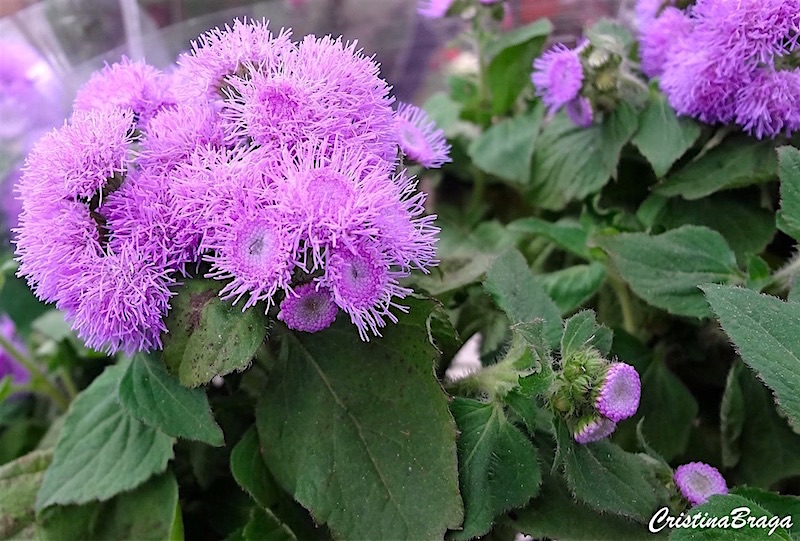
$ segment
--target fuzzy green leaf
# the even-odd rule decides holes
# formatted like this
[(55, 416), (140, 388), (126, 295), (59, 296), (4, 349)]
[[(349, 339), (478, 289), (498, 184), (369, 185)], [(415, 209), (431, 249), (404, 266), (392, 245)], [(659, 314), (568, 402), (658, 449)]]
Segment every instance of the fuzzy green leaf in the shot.
[(34, 451), (0, 467), (0, 539), (12, 539), (23, 530), (30, 527), (34, 523), (35, 513), (33, 508), (36, 494), (41, 484), (45, 471), (52, 459), (52, 451)]
[[(724, 528), (679, 528), (674, 530), (670, 536), (670, 541), (758, 541), (767, 539), (782, 541), (791, 541), (791, 537), (786, 529), (778, 528), (772, 535), (768, 535), (770, 529), (755, 528), (746, 526), (737, 528), (732, 527)], [(753, 501), (739, 495), (729, 494), (712, 496), (707, 503), (694, 507), (688, 512), (688, 516), (707, 513), (708, 517), (721, 517), (730, 516), (735, 509), (745, 508), (749, 510), (749, 514), (740, 516), (740, 520), (745, 520), (748, 516), (754, 519), (761, 517), (772, 518), (773, 514)]]
[(610, 329), (596, 322), (595, 313), (590, 310), (585, 310), (574, 315), (565, 322), (564, 330), (561, 342), (561, 354), (562, 358), (568, 357), (577, 351), (588, 346), (595, 348), (604, 356), (608, 355), (613, 341), (613, 335)]
[(800, 240), (800, 150), (793, 147), (785, 146), (778, 149), (779, 170), (780, 178), (781, 207), (777, 215), (777, 222), (780, 229), (789, 235)]
[(571, 313), (581, 306), (595, 295), (605, 280), (606, 276), (606, 269), (602, 264), (595, 262), (588, 265), (577, 265), (546, 274), (540, 276), (540, 280), (548, 296), (554, 300), (562, 315)]

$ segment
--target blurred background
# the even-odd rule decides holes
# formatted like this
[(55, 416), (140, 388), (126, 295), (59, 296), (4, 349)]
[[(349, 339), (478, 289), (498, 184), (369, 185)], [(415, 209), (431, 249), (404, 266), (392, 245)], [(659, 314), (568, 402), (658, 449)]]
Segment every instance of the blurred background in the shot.
[[(145, 60), (159, 68), (168, 69), (179, 53), (192, 46), (190, 41), (209, 28), (223, 25), (236, 17), (267, 18), (272, 28), (291, 27), (297, 37), (310, 33), (341, 35), (350, 40), (357, 39), (367, 54), (375, 54), (382, 67), (383, 76), (393, 85), (397, 100), (421, 104), (430, 93), (445, 86), (448, 74), (476, 69), (476, 61), (467, 44), (453, 41), (463, 21), (456, 18), (429, 20), (417, 15), (417, 0), (4, 0), (0, 0), (0, 219), (0, 242), (7, 244), (20, 207), (12, 191), (30, 146), (46, 131), (64, 122), (76, 91), (95, 70), (124, 56)], [(623, 7), (620, 0), (507, 0), (503, 27), (509, 29), (547, 16), (555, 25), (554, 41), (574, 42), (583, 26), (606, 16), (616, 16)]]

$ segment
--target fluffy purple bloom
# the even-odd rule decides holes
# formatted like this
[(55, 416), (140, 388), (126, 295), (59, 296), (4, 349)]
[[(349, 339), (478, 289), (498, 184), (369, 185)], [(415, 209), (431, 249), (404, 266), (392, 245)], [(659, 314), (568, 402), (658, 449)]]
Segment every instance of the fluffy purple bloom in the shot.
[(673, 0), (638, 0), (634, 7), (634, 11), (636, 22), (640, 32), (644, 31), (646, 27), (656, 19), (666, 7), (673, 5)]
[(759, 139), (765, 137), (773, 137), (782, 133), (790, 134), (800, 128), (800, 70), (796, 69), (789, 71), (776, 71), (761, 69), (746, 86), (739, 89), (736, 98), (735, 121), (748, 133)]
[[(30, 380), (30, 373), (27, 368), (14, 359), (8, 352), (0, 347), (0, 377), (11, 376), (13, 385), (26, 385)], [(23, 354), (26, 354), (26, 348), (16, 331), (16, 327), (12, 319), (5, 314), (0, 314), (0, 334), (18, 351)]]
[(397, 318), (389, 309), (394, 308), (400, 311), (406, 311), (406, 307), (396, 304), (395, 299), (401, 299), (410, 294), (412, 290), (400, 286), (397, 281), (404, 273), (393, 271), (389, 262), (374, 243), (363, 242), (358, 245), (329, 250), (324, 276), (319, 282), (331, 289), (336, 304), (350, 316), (352, 322), (358, 329), (362, 340), (369, 341), (369, 331), (380, 337), (380, 329), (386, 325), (386, 319), (396, 324)]
[(288, 328), (311, 333), (320, 331), (330, 326), (334, 321), (339, 310), (333, 299), (330, 290), (324, 287), (317, 287), (311, 283), (307, 283), (294, 288), (281, 303), (278, 319), (285, 322)]
[(36, 192), (36, 197), (55, 199), (66, 197), (79, 197), (89, 199), (102, 189), (112, 177), (124, 174), (132, 158), (131, 152), (132, 132), (134, 116), (132, 111), (113, 108), (103, 110), (81, 111), (75, 112), (69, 122), (62, 127), (47, 134), (35, 145), (28, 158), (26, 175), (34, 183), (28, 182), (29, 189)]
[(132, 61), (124, 56), (120, 62), (105, 66), (103, 70), (94, 73), (87, 83), (78, 91), (73, 106), (75, 111), (84, 111), (114, 107), (132, 110), (140, 126), (146, 126), (150, 119), (161, 109), (175, 103), (170, 91), (168, 78), (157, 69), (141, 61)]
[(536, 88), (537, 95), (541, 96), (544, 103), (551, 111), (555, 111), (574, 99), (579, 95), (584, 78), (582, 65), (577, 51), (568, 48), (561, 43), (550, 49), (534, 61), (534, 70), (531, 76), (531, 80)]
[(22, 175), (22, 170), (15, 166), (2, 182), (2, 186), (0, 186), (0, 193), (2, 193), (2, 200), (0, 203), (0, 210), (6, 229), (11, 230), (15, 229), (18, 225), (19, 221), (19, 216), (22, 211), (22, 200), (18, 197), (15, 187)]
[(717, 469), (707, 464), (700, 462), (694, 462), (678, 466), (674, 473), (674, 480), (682, 495), (693, 505), (699, 505), (705, 503), (710, 496), (717, 494), (727, 494), (728, 490), (727, 485), (725, 480)]
[(609, 419), (602, 417), (588, 417), (580, 420), (575, 428), (573, 433), (575, 441), (582, 445), (602, 440), (608, 437), (616, 430), (616, 423)]
[(591, 102), (586, 98), (582, 96), (579, 96), (567, 103), (565, 109), (567, 115), (574, 124), (580, 127), (589, 127), (592, 125), (594, 116)]
[(641, 384), (638, 372), (630, 365), (620, 362), (614, 362), (607, 367), (595, 399), (595, 406), (600, 414), (609, 419), (616, 422), (629, 418), (635, 414), (639, 405), (641, 394)]
[(178, 68), (173, 75), (173, 91), (179, 103), (196, 100), (209, 100), (214, 101), (220, 99), (228, 77), (240, 72), (246, 65), (259, 65), (268, 68), (279, 64), (293, 47), (289, 31), (282, 31), (276, 36), (269, 30), (267, 21), (235, 20), (232, 26), (226, 25), (223, 29), (215, 28), (208, 31), (192, 42), (192, 50), (181, 55), (178, 60)]
[(451, 161), (449, 154), (451, 146), (446, 142), (444, 133), (428, 116), (424, 110), (415, 106), (403, 103), (399, 105), (395, 119), (398, 140), (401, 151), (411, 160), (427, 168), (438, 168), (443, 164)]
[(673, 7), (666, 7), (660, 16), (649, 24), (642, 30), (640, 38), (640, 51), (642, 71), (650, 77), (655, 77), (661, 74), (666, 61), (673, 49), (673, 45), (686, 38), (692, 30), (692, 20), (682, 11)]
[(417, 12), (424, 17), (432, 19), (440, 18), (444, 17), (453, 3), (453, 0), (418, 0)]

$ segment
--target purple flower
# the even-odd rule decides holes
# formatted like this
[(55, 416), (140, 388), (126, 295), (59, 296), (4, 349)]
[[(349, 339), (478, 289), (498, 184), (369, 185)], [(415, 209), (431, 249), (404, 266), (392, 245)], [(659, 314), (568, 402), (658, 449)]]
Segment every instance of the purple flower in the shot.
[(616, 429), (616, 423), (609, 419), (602, 417), (587, 417), (579, 421), (573, 432), (575, 441), (582, 445), (602, 440), (611, 435)]
[(739, 89), (736, 98), (736, 114), (735, 121), (756, 138), (773, 137), (781, 133), (790, 134), (800, 128), (800, 70), (796, 69), (789, 71), (774, 71), (761, 68), (749, 84)]
[(150, 119), (161, 109), (174, 104), (174, 99), (171, 94), (167, 77), (157, 69), (141, 61), (132, 61), (124, 56), (120, 62), (105, 66), (103, 70), (94, 73), (90, 79), (78, 92), (73, 105), (75, 111), (85, 111), (110, 107), (133, 110), (139, 126), (146, 126)]
[(316, 287), (311, 283), (307, 283), (294, 288), (281, 303), (278, 319), (285, 322), (288, 328), (311, 333), (320, 331), (330, 326), (335, 319), (338, 312), (338, 308), (334, 301), (330, 291), (324, 287)]
[(662, 10), (669, 6), (673, 5), (673, 0), (638, 0), (635, 5), (634, 10), (637, 25), (640, 31), (641, 32), (661, 14)]
[(650, 77), (655, 77), (661, 74), (666, 61), (673, 49), (673, 45), (688, 36), (692, 29), (692, 21), (684, 12), (673, 7), (666, 7), (659, 17), (642, 29), (640, 41), (641, 70)]
[(577, 97), (581, 89), (584, 77), (582, 65), (577, 51), (568, 48), (562, 44), (555, 46), (534, 61), (534, 70), (531, 76), (532, 81), (536, 89), (537, 95), (541, 96), (543, 101), (550, 111), (555, 111)]
[(591, 103), (588, 99), (582, 96), (579, 96), (567, 103), (565, 109), (567, 115), (574, 124), (580, 127), (586, 128), (591, 126), (593, 122), (593, 111)]
[(403, 103), (399, 105), (395, 119), (398, 141), (402, 152), (411, 160), (427, 168), (438, 168), (443, 164), (451, 161), (449, 154), (451, 146), (446, 142), (443, 130), (437, 128), (435, 123), (430, 119), (425, 111), (413, 105)]
[(700, 462), (694, 462), (678, 466), (674, 473), (674, 480), (682, 495), (689, 501), (691, 505), (699, 505), (705, 503), (710, 496), (717, 494), (728, 494), (728, 489), (725, 480), (717, 469), (707, 464)]
[(226, 78), (235, 74), (246, 65), (259, 65), (266, 69), (279, 64), (293, 48), (289, 31), (282, 31), (276, 37), (270, 32), (267, 21), (235, 20), (232, 27), (227, 25), (222, 29), (216, 28), (208, 31), (192, 42), (192, 51), (182, 54), (178, 60), (178, 68), (173, 75), (173, 90), (179, 103), (191, 102), (198, 99), (215, 101), (222, 98), (222, 90), (226, 85)]
[(424, 17), (434, 19), (444, 17), (451, 6), (454, 0), (418, 0), (417, 12)]
[(615, 422), (634, 416), (638, 408), (641, 394), (641, 384), (638, 372), (630, 365), (620, 362), (614, 362), (607, 367), (595, 399), (595, 406), (600, 414)]
[(104, 110), (80, 111), (75, 112), (69, 122), (62, 127), (47, 134), (34, 146), (28, 158), (26, 174), (28, 188), (38, 194), (27, 198), (43, 197), (55, 200), (66, 197), (80, 197), (89, 199), (104, 187), (109, 179), (125, 172), (132, 157), (130, 149), (134, 116), (132, 112), (114, 108)]
[(394, 308), (404, 312), (406, 308), (395, 303), (395, 298), (402, 299), (412, 291), (400, 286), (396, 280), (405, 273), (393, 271), (389, 262), (374, 243), (364, 242), (354, 246), (329, 250), (324, 277), (318, 281), (331, 289), (336, 304), (350, 316), (352, 322), (358, 329), (362, 340), (369, 341), (368, 331), (380, 336), (379, 329), (385, 326), (387, 320), (396, 323), (398, 318), (389, 310)]
[[(0, 347), (0, 378), (10, 375), (13, 385), (26, 385), (30, 380), (30, 373), (26, 367), (22, 365), (5, 350)], [(18, 351), (23, 354), (26, 354), (26, 348), (16, 331), (16, 326), (9, 316), (5, 314), (0, 314), (0, 334)]]

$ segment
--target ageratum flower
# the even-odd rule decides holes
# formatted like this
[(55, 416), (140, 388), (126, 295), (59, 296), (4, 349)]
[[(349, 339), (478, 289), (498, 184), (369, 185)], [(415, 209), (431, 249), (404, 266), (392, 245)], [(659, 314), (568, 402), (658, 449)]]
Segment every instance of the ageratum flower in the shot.
[[(0, 378), (10, 376), (11, 380), (14, 385), (26, 385), (30, 380), (31, 376), (29, 370), (21, 364), (9, 353), (4, 349), (0, 348)], [(24, 344), (17, 333), (15, 324), (7, 314), (0, 314), (0, 333), (19, 353), (26, 354), (26, 348)]]
[(604, 417), (590, 416), (579, 420), (573, 432), (574, 438), (576, 442), (582, 445), (602, 440), (611, 435), (616, 429), (616, 423), (613, 421)]
[(725, 480), (717, 469), (707, 464), (700, 462), (694, 462), (678, 466), (674, 473), (674, 480), (681, 494), (689, 501), (691, 505), (699, 505), (705, 503), (710, 496), (717, 494), (728, 494), (728, 489)]
[(674, 45), (687, 37), (692, 29), (692, 21), (684, 12), (673, 7), (667, 7), (661, 12), (660, 16), (645, 27), (640, 35), (640, 51), (642, 71), (649, 77), (655, 77), (661, 74), (665, 63), (672, 51)]
[(417, 8), (417, 12), (424, 17), (434, 19), (444, 17), (453, 3), (453, 0), (419, 0)]
[(175, 104), (170, 91), (168, 78), (160, 71), (142, 61), (132, 61), (124, 56), (122, 61), (106, 66), (103, 70), (94, 73), (87, 83), (78, 91), (73, 105), (74, 111), (86, 111), (114, 107), (133, 110), (139, 126), (145, 126), (154, 115), (163, 108)]
[(748, 84), (740, 89), (736, 95), (735, 120), (747, 132), (759, 139), (766, 137), (773, 137), (782, 133), (790, 134), (800, 128), (800, 70), (775, 71), (770, 69), (759, 69)]
[(446, 142), (444, 133), (428, 116), (426, 112), (420, 108), (409, 104), (401, 103), (398, 108), (395, 118), (395, 124), (400, 150), (412, 161), (427, 168), (437, 168), (446, 163), (451, 161), (449, 154), (451, 146)]
[(335, 303), (329, 289), (325, 287), (316, 286), (310, 282), (294, 288), (281, 303), (277, 318), (285, 323), (289, 329), (312, 333), (320, 331), (330, 326), (335, 319), (339, 309)]
[(536, 92), (542, 99), (551, 112), (556, 111), (578, 96), (582, 86), (584, 76), (581, 61), (577, 51), (568, 48), (562, 44), (558, 44), (546, 52), (534, 61), (531, 79), (536, 88)]
[(589, 127), (593, 124), (594, 114), (590, 100), (582, 96), (579, 96), (567, 103), (565, 109), (567, 115), (574, 124), (580, 127)]
[(638, 372), (630, 365), (620, 362), (615, 362), (608, 365), (602, 378), (594, 404), (598, 412), (605, 417), (615, 422), (628, 418), (634, 415), (638, 408), (641, 395), (641, 384)]

